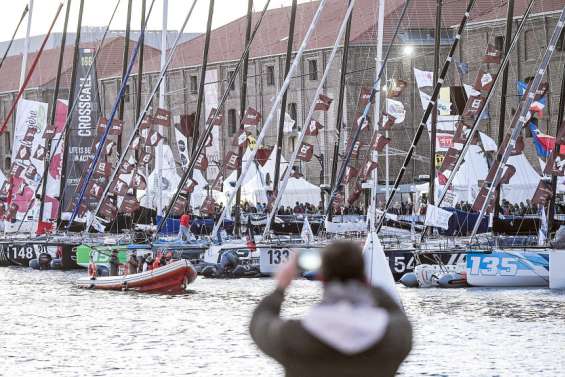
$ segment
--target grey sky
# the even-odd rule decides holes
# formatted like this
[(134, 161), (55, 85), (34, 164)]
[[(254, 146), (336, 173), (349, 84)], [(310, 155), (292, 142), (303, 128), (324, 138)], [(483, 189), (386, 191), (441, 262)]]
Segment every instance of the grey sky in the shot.
[[(25, 6), (29, 0), (2, 0), (2, 11), (0, 15), (0, 41), (9, 40)], [(115, 5), (118, 0), (85, 0), (83, 26), (105, 26)], [(35, 0), (32, 22), (32, 35), (38, 35), (46, 33), (53, 18), (60, 0)], [(215, 5), (213, 27), (219, 26), (246, 14), (247, 0), (216, 0)], [(169, 0), (169, 29), (176, 30), (180, 27), (193, 0)], [(209, 2), (205, 0), (198, 0), (193, 16), (187, 27), (186, 32), (203, 32), (205, 29)], [(161, 29), (163, 0), (155, 0), (155, 7), (149, 21), (149, 29)], [(126, 16), (127, 0), (121, 0), (120, 7), (112, 25), (112, 29), (124, 29)], [(141, 6), (141, 0), (133, 0), (133, 10), (132, 23), (135, 28), (139, 30)], [(70, 29), (76, 29), (79, 0), (72, 0), (72, 7)], [(270, 9), (290, 4), (292, 0), (271, 0)], [(63, 9), (55, 27), (55, 31), (62, 31), (65, 7)], [(254, 7), (256, 11), (261, 10), (267, 0), (254, 0)], [(26, 22), (19, 29), (18, 37), (25, 37)], [(148, 7), (152, 0), (147, 0)]]

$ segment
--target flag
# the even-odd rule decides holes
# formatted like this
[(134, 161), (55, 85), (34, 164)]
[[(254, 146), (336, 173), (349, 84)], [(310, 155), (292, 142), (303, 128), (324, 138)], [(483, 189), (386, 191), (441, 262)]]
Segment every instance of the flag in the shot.
[(119, 196), (122, 196), (126, 194), (129, 188), (127, 182), (123, 181), (123, 180), (118, 178), (112, 185), (110, 191), (111, 192)]
[(156, 130), (150, 130), (145, 141), (145, 145), (149, 147), (154, 147), (156, 146), (164, 139), (162, 135)]
[(133, 150), (138, 150), (141, 145), (141, 139), (140, 135), (136, 135), (132, 140), (130, 147)]
[(469, 65), (466, 63), (459, 61), (455, 61), (455, 64), (460, 75), (461, 76), (463, 76), (469, 73)]
[(445, 186), (447, 184), (448, 180), (448, 178), (441, 172), (437, 172), (437, 175), (438, 181), (441, 186)]
[(345, 175), (343, 182), (343, 184), (348, 184), (351, 180), (357, 176), (359, 172), (358, 171), (357, 169), (351, 166), (347, 166), (346, 168)]
[[(482, 186), (476, 198), (474, 204), (473, 202), (472, 210), (478, 212), (480, 211), (486, 199), (486, 197), (488, 193), (488, 188), (484, 186)], [(491, 196), (490, 201), (486, 209), (486, 213), (490, 213), (493, 211), (494, 205), (494, 196)]]
[(546, 163), (543, 173), (546, 175), (565, 176), (565, 159), (558, 155), (556, 157), (552, 151)]
[(138, 190), (146, 190), (147, 186), (146, 178), (140, 172), (136, 172), (133, 177), (133, 183), (134, 187)]
[(193, 114), (184, 114), (180, 116), (180, 122), (177, 127), (174, 127), (186, 138), (192, 137), (193, 132), (193, 128), (195, 117), (195, 113), (191, 113)]
[(238, 169), (239, 163), (239, 157), (236, 153), (229, 151), (224, 158), (225, 168), (229, 170), (234, 170)]
[(307, 162), (311, 160), (313, 155), (314, 147), (313, 145), (306, 143), (303, 142), (300, 147), (297, 157), (300, 160)]
[(372, 161), (367, 161), (364, 166), (360, 177), (364, 180), (367, 180), (370, 176), (372, 172), (377, 166), (378, 165), (376, 162)]
[(34, 159), (43, 160), (45, 157), (46, 152), (46, 148), (40, 145), (41, 146), (38, 146), (33, 156)]
[[(366, 130), (369, 126), (371, 121), (370, 122), (370, 118), (368, 115), (363, 119), (363, 116), (360, 116), (357, 120), (357, 127), (361, 126), (361, 131), (362, 131)], [(361, 125), (361, 121), (363, 120), (363, 123)]]
[(92, 197), (97, 199), (98, 201), (101, 197), (104, 190), (102, 186), (96, 182), (92, 181), (91, 181), (87, 190), (87, 194)]
[(459, 156), (459, 152), (457, 149), (453, 148), (449, 148), (445, 156), (441, 166), (439, 170), (442, 172), (449, 170), (452, 171), (455, 166), (457, 160)]
[(248, 107), (244, 114), (241, 124), (244, 126), (258, 126), (261, 121), (262, 118), (260, 113), (252, 107)]
[(372, 104), (374, 104), (374, 96), (372, 100), (371, 99), (371, 96), (373, 92), (373, 89), (365, 87), (362, 87), (360, 93), (359, 107), (364, 110), (370, 99)]
[(512, 165), (506, 165), (506, 168), (500, 180), (499, 184), (508, 184), (510, 183), (510, 179), (514, 176), (516, 172), (516, 168)]
[(139, 157), (139, 164), (142, 165), (147, 166), (151, 162), (153, 157), (152, 154), (145, 151), (142, 151)]
[(129, 174), (134, 170), (135, 166), (135, 160), (132, 161), (131, 159), (129, 160), (124, 160), (121, 165), (120, 168), (119, 172), (122, 174)]
[[(534, 118), (528, 123), (528, 126), (532, 135), (532, 139), (536, 150), (537, 155), (542, 158), (548, 158), (552, 152), (555, 147), (555, 137), (545, 134), (540, 131), (537, 126), (538, 120)], [(560, 145), (559, 154), (565, 156), (565, 145)], [(558, 133), (562, 133), (561, 129)]]
[[(445, 101), (440, 98), (437, 98), (436, 101), (437, 108), (440, 113), (450, 113), (451, 111), (451, 103)], [(431, 96), (420, 90), (419, 92), (420, 94), (421, 103), (424, 110), (426, 110), (429, 103), (431, 99)]]
[(140, 130), (144, 130), (152, 128), (152, 127), (154, 123), (153, 117), (147, 114), (146, 114), (142, 121), (140, 125)]
[(501, 51), (497, 50), (495, 46), (489, 44), (487, 48), (487, 50), (484, 57), (483, 58), (483, 62), (485, 63), (500, 64), (501, 60)]
[(383, 126), (383, 130), (387, 131), (391, 129), (392, 127), (396, 122), (396, 118), (392, 115), (389, 114), (385, 112), (383, 112), (383, 121), (384, 125)]
[(414, 68), (414, 74), (418, 88), (429, 87), (433, 87), (433, 72), (420, 70), (416, 68)]
[(398, 97), (402, 94), (403, 90), (407, 87), (408, 83), (406, 81), (398, 79), (392, 79), (390, 82), (390, 86), (388, 90), (388, 96), (394, 98)]
[(206, 123), (208, 125), (212, 124), (215, 126), (221, 126), (221, 125), (223, 121), (223, 114), (221, 113), (220, 112), (216, 118), (214, 118), (214, 114), (217, 112), (216, 108), (212, 108), (210, 112), (209, 116)]
[(447, 230), (449, 227), (449, 220), (453, 213), (445, 210), (441, 208), (434, 205), (428, 204), (426, 208), (426, 215), (424, 225), (438, 227)]
[(474, 120), (481, 111), (484, 105), (486, 100), (484, 96), (478, 95), (480, 96), (474, 96), (470, 97), (467, 101), (462, 115), (466, 118), (470, 118)]
[(198, 183), (195, 179), (190, 178), (184, 186), (181, 192), (185, 194), (188, 194), (193, 192), (195, 187), (199, 184)]
[(125, 195), (123, 199), (122, 200), (120, 207), (119, 212), (132, 214), (140, 208), (140, 204), (136, 197), (132, 195)]
[(551, 190), (551, 186), (548, 182), (541, 180), (540, 181), (532, 199), (532, 204), (537, 205), (544, 205), (550, 200), (553, 195), (552, 188)]
[(223, 192), (223, 184), (224, 180), (222, 174), (218, 174), (213, 183), (211, 187), (211, 189), (216, 191)]
[(386, 113), (391, 115), (395, 117), (395, 124), (399, 124), (403, 122), (404, 122), (406, 112), (402, 103), (402, 102), (394, 100), (387, 98), (386, 101)]
[[(543, 117), (543, 111), (547, 102), (546, 92), (542, 89), (538, 94), (536, 91), (536, 97), (532, 103), (530, 107), (530, 111), (534, 113), (539, 113), (539, 117)], [(517, 92), (519, 96), (523, 96), (526, 92), (528, 88), (529, 84), (528, 84), (523, 81), (517, 81)]]
[(296, 123), (296, 122), (289, 114), (285, 112), (283, 129), (283, 133), (287, 133), (285, 134), (291, 133), (294, 131), (294, 127)]
[(195, 169), (203, 171), (206, 171), (208, 167), (209, 163), (207, 157), (205, 153), (202, 153), (198, 155), (195, 166)]
[[(123, 121), (118, 119), (113, 119), (111, 127), (109, 131), (108, 130), (108, 135), (121, 135), (123, 128)], [(97, 125), (97, 131), (99, 135), (103, 134), (108, 124), (108, 119), (104, 117), (100, 117), (99, 121)]]
[(28, 160), (31, 156), (31, 147), (23, 145), (21, 145), (16, 156), (16, 158), (23, 161)]
[(311, 119), (306, 130), (305, 135), (306, 136), (317, 136), (319, 132), (319, 130), (323, 128), (323, 126), (317, 121), (313, 119)]
[(390, 143), (391, 139), (386, 137), (383, 135), (379, 133), (377, 133), (372, 144), (372, 149), (378, 152), (382, 152), (382, 151), (386, 145)]
[(320, 94), (316, 104), (314, 110), (328, 111), (330, 106), (333, 101), (334, 100), (322, 94)]
[(351, 150), (351, 156), (354, 160), (355, 159), (359, 156), (359, 154), (362, 144), (362, 140), (357, 140), (354, 144), (352, 149)]
[(166, 127), (170, 127), (171, 123), (171, 112), (168, 110), (160, 108), (157, 108), (157, 109), (154, 116), (153, 115), (154, 124), (160, 126)]
[(473, 88), (477, 91), (489, 91), (492, 87), (493, 84), (496, 77), (496, 75), (485, 71), (481, 69), (478, 74), (473, 86)]

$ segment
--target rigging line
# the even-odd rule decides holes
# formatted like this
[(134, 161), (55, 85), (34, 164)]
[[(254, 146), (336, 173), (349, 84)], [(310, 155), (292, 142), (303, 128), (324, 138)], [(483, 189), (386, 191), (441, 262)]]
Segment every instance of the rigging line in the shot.
[[(92, 220), (97, 216), (113, 182), (116, 178), (129, 150), (133, 141), (139, 132), (139, 129), (152, 104), (152, 102), (159, 90), (159, 89), (169, 67), (173, 60), (178, 44), (192, 14), (198, 0), (194, 0), (180, 30), (168, 55), (166, 63), (161, 70), (160, 74), (151, 94), (147, 100), (143, 110), (139, 116), (124, 151), (120, 156), (109, 180), (101, 196), (93, 213)], [(151, 8), (146, 18), (147, 21), (151, 12)], [(91, 222), (86, 228), (87, 232), (92, 223)]]
[(379, 85), (392, 49), (393, 44), (397, 37), (401, 25), (411, 1), (412, 0), (406, 0), (399, 19), (396, 25), (395, 30), (392, 36), (391, 41), (387, 48), (380, 70), (373, 84), (369, 101), (366, 105), (362, 115), (360, 119), (359, 124), (355, 132), (350, 145), (349, 150), (346, 154), (346, 160), (342, 162), (338, 178), (334, 187), (333, 187), (324, 212), (327, 218), (333, 201), (339, 190), (344, 177), (348, 162), (353, 151), (353, 148), (360, 134), (361, 126), (367, 118), (371, 105), (371, 103), (374, 99), (376, 95), (380, 90)]
[(421, 136), (433, 109), (453, 58), (453, 56), (461, 38), (461, 35), (470, 16), (470, 12), (475, 3), (475, 0), (469, 0), (467, 7), (456, 34), (445, 62), (443, 66), (437, 83), (435, 83), (434, 90), (420, 123), (416, 131), (410, 147), (392, 188), (387, 199), (383, 210), (383, 214), (380, 218), (375, 231), (378, 233), (382, 227), (385, 219), (384, 213), (386, 213), (391, 204), (409, 163)]
[(29, 4), (26, 4), (26, 5), (23, 11), (20, 19), (14, 31), (7, 47), (0, 61), (0, 71), (6, 58), (12, 46), (15, 39), (15, 37), (23, 21), (29, 10)]
[[(88, 171), (77, 199), (72, 213), (66, 228), (68, 230), (72, 224), (78, 213), (82, 201), (86, 192), (87, 187), (94, 172), (96, 165), (104, 147), (104, 145), (112, 125), (115, 116), (118, 110), (120, 99), (125, 93), (126, 87), (140, 47), (139, 40), (144, 35), (147, 21), (140, 33), (140, 37), (137, 44), (134, 48), (126, 74), (122, 79), (122, 80), (118, 97), (114, 104), (104, 132), (100, 140), (92, 162), (89, 171)], [(148, 13), (147, 20), (149, 18), (156, 0), (152, 0)]]
[[(292, 171), (292, 167), (298, 155), (300, 148), (313, 116), (319, 95), (321, 94), (330, 71), (334, 59), (337, 53), (339, 42), (342, 38), (351, 24), (351, 16), (353, 8), (355, 4), (355, 0), (350, 0), (345, 16), (344, 16), (333, 47), (327, 62), (325, 70), (314, 95), (313, 100), (310, 106), (306, 121), (302, 128), (301, 132), (296, 143), (296, 146), (290, 159), (281, 184), (274, 202), (267, 218), (263, 234), (263, 237), (266, 238), (270, 229), (271, 223), (276, 213), (289, 179), (290, 175)], [(217, 224), (221, 224), (220, 220)]]
[[(86, 76), (87, 78), (89, 76), (91, 71), (95, 65), (95, 63), (104, 43), (108, 33), (112, 21), (116, 13), (121, 0), (117, 0), (117, 3), (115, 7), (109, 22), (108, 23), (105, 31), (93, 57), (92, 61), (87, 71)], [(62, 132), (64, 132), (68, 129), (72, 130), (75, 128), (69, 128), (72, 117), (72, 115), (79, 101), (78, 95), (72, 105), (70, 110), (67, 112), (67, 116)], [(38, 193), (43, 181), (47, 176), (45, 175), (41, 177), (33, 197), (37, 196)], [(53, 150), (57, 151), (60, 144), (64, 139), (61, 135), (58, 139)], [(82, 93), (83, 88), (86, 84), (87, 80), (84, 80), (79, 88), (79, 93)], [(46, 171), (49, 171), (49, 168), (52, 162), (53, 156), (51, 156), (46, 167)], [(31, 209), (31, 205), (27, 210), (24, 216), (24, 220)], [(60, 196), (60, 206), (61, 208), (62, 200)], [(21, 223), (17, 230), (20, 231)], [(63, 174), (63, 169), (61, 171)]]
[[(293, 72), (297, 69), (301, 61), (308, 42), (312, 36), (316, 27), (320, 20), (322, 11), (328, 0), (321, 0), (317, 10), (312, 20), (301, 44), (300, 47), (295, 56), (293, 62), (281, 88), (272, 104), (272, 107), (266, 120), (263, 125), (260, 133), (256, 140), (257, 145), (261, 145), (267, 130), (282, 99), (283, 92), (287, 89), (290, 83)], [(212, 237), (217, 236), (220, 226), (221, 226), (234, 198), (233, 191), (228, 197), (226, 205), (219, 218), (215, 223), (212, 233)], [(242, 182), (245, 177), (252, 162), (255, 158), (258, 149), (251, 151), (250, 159), (242, 170), (243, 172), (239, 179), (237, 180), (235, 189), (237, 189), (241, 186)]]
[(564, 28), (565, 20), (565, 7), (563, 7), (561, 14), (547, 48), (536, 72), (535, 78), (531, 82), (529, 88), (525, 94), (525, 99), (522, 103), (521, 111), (516, 113), (514, 120), (515, 126), (512, 132), (508, 143), (499, 161), (499, 166), (493, 179), (492, 184), (489, 188), (480, 212), (474, 226), (471, 238), (475, 236), (481, 221), (489, 204), (493, 190), (499, 182), (502, 175), (503, 169), (512, 150), (518, 136), (527, 120), (530, 107), (534, 100), (535, 94), (539, 87), (554, 51), (559, 38)]
[(475, 118), (474, 122), (467, 136), (465, 143), (462, 148), (455, 165), (450, 174), (442, 192), (441, 193), (437, 205), (439, 208), (447, 193), (449, 188), (455, 177), (474, 138), (476, 132), (479, 127), (481, 119), (486, 111), (491, 100), (495, 93), (494, 88), (496, 88), (497, 84), (502, 78), (503, 75), (500, 75), (501, 70), (507, 66), (511, 57), (511, 53), (517, 45), (519, 41), (519, 37), (524, 27), (525, 27), (528, 16), (533, 6), (534, 0), (530, 0), (529, 6), (528, 6), (512, 40), (509, 51), (505, 56), (500, 65), (492, 86), (487, 96), (479, 114)]
[(246, 46), (232, 74), (229, 79), (229, 82), (217, 108), (210, 120), (203, 136), (198, 142), (187, 169), (182, 176), (176, 191), (166, 209), (160, 222), (158, 223), (155, 235), (157, 235), (162, 228), (171, 212), (173, 206), (181, 194), (183, 188), (195, 167), (197, 158), (193, 157), (199, 155), (205, 147), (205, 142), (210, 135), (215, 122), (223, 108), (224, 104), (228, 97), (230, 92), (230, 88), (235, 81), (237, 75), (242, 66), (245, 55), (249, 54), (251, 45), (261, 24), (271, 0), (267, 0), (264, 7), (251, 35), (249, 43)]
[(7, 127), (7, 125), (14, 113), (17, 105), (31, 79), (37, 65), (42, 54), (56, 22), (63, 6), (63, 2), (61, 1), (57, 9), (56, 13), (45, 37), (44, 38), (40, 48), (36, 55), (32, 64), (23, 83), (23, 84), (19, 90), (17, 95), (0, 129), (0, 135), (4, 133)]

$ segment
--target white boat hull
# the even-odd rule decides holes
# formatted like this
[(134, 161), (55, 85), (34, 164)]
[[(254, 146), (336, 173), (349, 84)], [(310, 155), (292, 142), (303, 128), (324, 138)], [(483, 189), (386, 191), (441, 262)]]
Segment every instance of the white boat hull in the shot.
[(549, 250), (539, 250), (535, 249), (527, 250), (497, 250), (490, 253), (479, 252), (475, 253), (471, 252), (467, 255), (467, 269), (466, 267), (468, 285), (482, 287), (545, 287), (549, 286)]

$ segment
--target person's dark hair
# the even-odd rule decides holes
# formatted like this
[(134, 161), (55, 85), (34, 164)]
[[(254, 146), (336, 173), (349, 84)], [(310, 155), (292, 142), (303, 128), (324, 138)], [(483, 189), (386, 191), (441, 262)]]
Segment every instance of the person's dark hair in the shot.
[(348, 241), (338, 241), (332, 243), (323, 250), (322, 255), (322, 261), (321, 272), (324, 280), (328, 282), (331, 281), (337, 281), (344, 282), (354, 280), (364, 282), (366, 278), (364, 270), (364, 261), (361, 247), (355, 243)]

